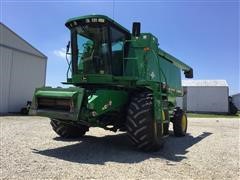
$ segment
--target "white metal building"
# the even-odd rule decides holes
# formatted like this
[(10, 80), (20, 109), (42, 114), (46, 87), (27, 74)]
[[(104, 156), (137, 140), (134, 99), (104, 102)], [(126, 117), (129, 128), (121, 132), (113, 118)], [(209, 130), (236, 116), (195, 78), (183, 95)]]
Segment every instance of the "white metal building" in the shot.
[(33, 92), (36, 87), (40, 87), (45, 85), (46, 73), (47, 57), (24, 40), (6, 26), (0, 22), (0, 113), (15, 112), (19, 112), (21, 108), (25, 105), (27, 101), (32, 100)]
[(232, 101), (234, 105), (238, 108), (239, 111), (240, 109), (240, 93), (236, 93), (238, 94), (232, 95)]
[(186, 94), (182, 97), (177, 98), (177, 105), (189, 112), (203, 112), (224, 113), (228, 113), (228, 102), (229, 90), (227, 82), (224, 80), (183, 80), (182, 82), (183, 90)]

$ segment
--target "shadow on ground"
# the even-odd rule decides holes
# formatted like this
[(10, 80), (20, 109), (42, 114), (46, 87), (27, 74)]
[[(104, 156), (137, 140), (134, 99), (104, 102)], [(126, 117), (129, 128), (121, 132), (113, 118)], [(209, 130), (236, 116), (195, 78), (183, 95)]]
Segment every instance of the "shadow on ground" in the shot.
[[(128, 138), (126, 134), (110, 135), (104, 137), (100, 137), (86, 136), (80, 139), (70, 140), (68, 141), (74, 141), (77, 143), (70, 145), (56, 148), (52, 149), (40, 150), (33, 149), (33, 152), (39, 154), (46, 156), (53, 157), (64, 160), (77, 163), (94, 164), (103, 164), (106, 162), (131, 163), (137, 163), (145, 160), (151, 158), (159, 158), (168, 160), (178, 162), (186, 158), (185, 154), (188, 152), (188, 148), (194, 145), (213, 133), (203, 132), (200, 136), (194, 137), (188, 134), (187, 136), (179, 138), (175, 137), (171, 135), (167, 137), (163, 148), (160, 151), (152, 153), (146, 153), (138, 151), (132, 147), (131, 143)], [(58, 138), (53, 139), (58, 141), (64, 139)]]

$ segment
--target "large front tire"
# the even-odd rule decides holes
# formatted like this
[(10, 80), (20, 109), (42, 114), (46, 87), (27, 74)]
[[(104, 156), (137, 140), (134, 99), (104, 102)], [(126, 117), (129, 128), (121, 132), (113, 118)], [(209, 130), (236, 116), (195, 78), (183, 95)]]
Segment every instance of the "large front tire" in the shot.
[(60, 137), (67, 138), (76, 138), (81, 137), (88, 131), (89, 127), (82, 125), (75, 126), (73, 125), (67, 124), (55, 119), (51, 119), (50, 125), (51, 123), (52, 128)]
[(157, 123), (154, 119), (153, 114), (153, 98), (151, 93), (144, 92), (136, 95), (132, 98), (129, 106), (127, 115), (126, 126), (127, 132), (131, 140), (136, 147), (141, 150), (146, 151), (157, 151), (163, 144), (162, 133), (163, 135), (162, 124)]

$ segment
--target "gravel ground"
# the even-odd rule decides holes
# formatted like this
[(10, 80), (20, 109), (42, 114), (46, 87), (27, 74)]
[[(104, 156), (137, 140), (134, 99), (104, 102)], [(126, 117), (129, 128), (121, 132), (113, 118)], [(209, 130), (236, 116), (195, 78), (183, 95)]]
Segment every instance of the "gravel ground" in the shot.
[(189, 118), (188, 136), (181, 138), (177, 138), (172, 135), (166, 138), (166, 142), (164, 148), (158, 152), (152, 153), (145, 153), (135, 150), (124, 133), (114, 133), (97, 128), (92, 128), (85, 137), (75, 140), (64, 140), (60, 138), (52, 131), (47, 118), (35, 117), (13, 116), (2, 116), (0, 119), (1, 126), (0, 139), (1, 143), (0, 164), (0, 179), (239, 179), (240, 175), (239, 160), (239, 119), (210, 118), (212, 119), (203, 118), (199, 119)]

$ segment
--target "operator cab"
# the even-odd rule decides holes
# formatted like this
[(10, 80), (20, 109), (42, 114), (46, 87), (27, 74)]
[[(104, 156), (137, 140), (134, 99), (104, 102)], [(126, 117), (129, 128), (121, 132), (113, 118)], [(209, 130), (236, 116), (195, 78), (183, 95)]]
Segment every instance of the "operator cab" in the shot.
[(130, 39), (131, 35), (128, 30), (127, 30), (112, 20), (105, 16), (94, 15), (71, 19), (65, 25), (70, 29), (71, 33), (72, 72), (74, 74), (111, 74), (117, 76), (123, 75), (123, 59), (126, 54), (125, 40)]

